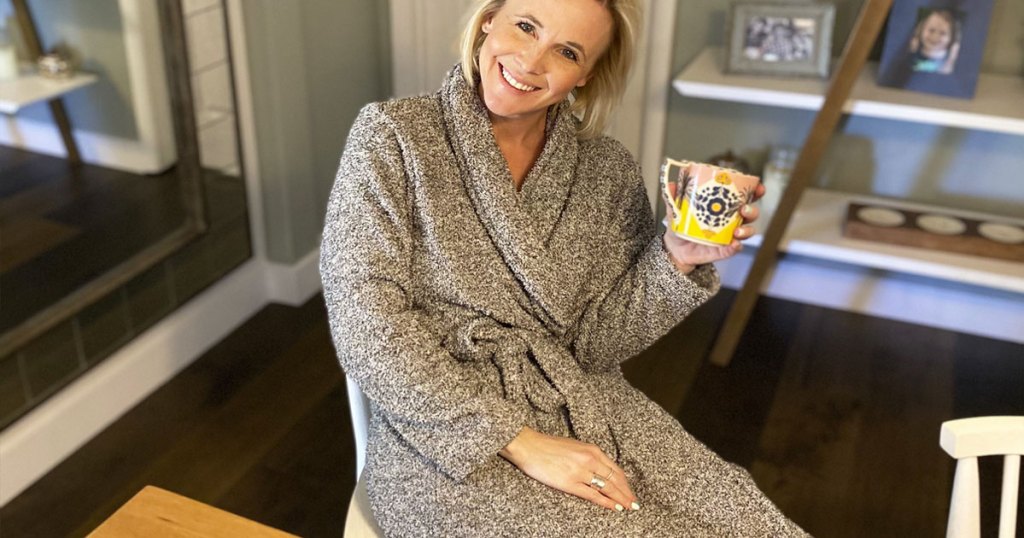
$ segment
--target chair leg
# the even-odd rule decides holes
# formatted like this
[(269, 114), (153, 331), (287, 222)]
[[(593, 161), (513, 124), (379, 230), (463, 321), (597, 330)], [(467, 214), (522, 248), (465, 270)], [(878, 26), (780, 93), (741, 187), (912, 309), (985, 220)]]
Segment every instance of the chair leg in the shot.
[(1020, 472), (1021, 455), (1006, 455), (1004, 461), (999, 530), (998, 538), (1013, 538), (1015, 533), (1017, 514), (1017, 506)]
[(958, 460), (954, 480), (947, 531), (947, 538), (980, 538), (980, 510), (978, 465), (977, 458), (967, 457)]

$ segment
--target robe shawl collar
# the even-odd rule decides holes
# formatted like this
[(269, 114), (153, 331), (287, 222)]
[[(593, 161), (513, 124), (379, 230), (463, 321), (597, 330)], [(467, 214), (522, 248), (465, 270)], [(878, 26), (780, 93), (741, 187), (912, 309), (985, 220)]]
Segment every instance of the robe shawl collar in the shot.
[(497, 144), (486, 109), (475, 88), (466, 83), (457, 64), (445, 79), (440, 94), (445, 125), (466, 187), (477, 215), (501, 254), (532, 301), (542, 309), (545, 324), (560, 334), (578, 317), (578, 280), (571, 273), (579, 271), (565, 249), (548, 248), (575, 181), (578, 154), (577, 121), (570, 112), (568, 100), (549, 110), (544, 148), (526, 178), (521, 191), (516, 193), (508, 166)]

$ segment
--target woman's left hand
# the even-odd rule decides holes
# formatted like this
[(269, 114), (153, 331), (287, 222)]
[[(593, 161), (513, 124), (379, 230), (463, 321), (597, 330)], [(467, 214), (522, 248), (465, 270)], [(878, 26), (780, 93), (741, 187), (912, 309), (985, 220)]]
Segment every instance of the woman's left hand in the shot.
[[(746, 204), (740, 209), (740, 214), (743, 219), (741, 225), (736, 228), (732, 242), (726, 246), (711, 246), (685, 240), (677, 236), (670, 230), (666, 229), (663, 240), (674, 264), (682, 271), (686, 273), (693, 270), (697, 265), (715, 262), (733, 256), (742, 250), (741, 240), (745, 240), (754, 235), (755, 229), (751, 224), (759, 217), (759, 209), (750, 204)], [(752, 203), (763, 196), (765, 191), (763, 184), (759, 184), (755, 190)], [(666, 207), (669, 215), (671, 214), (670, 208)]]

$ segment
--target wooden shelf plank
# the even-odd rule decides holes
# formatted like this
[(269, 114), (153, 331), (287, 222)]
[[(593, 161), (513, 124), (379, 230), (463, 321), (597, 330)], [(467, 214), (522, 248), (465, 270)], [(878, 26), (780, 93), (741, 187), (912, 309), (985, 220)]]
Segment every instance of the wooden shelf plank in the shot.
[[(870, 63), (859, 75), (850, 99), (844, 104), (844, 111), (855, 115), (1013, 134), (1024, 135), (1024, 108), (1018, 104), (1024, 99), (1024, 77), (984, 73), (980, 76), (975, 97), (971, 99), (958, 99), (880, 86), (875, 83), (878, 65)], [(673, 82), (675, 89), (684, 96), (817, 111), (821, 107), (828, 84), (827, 80), (726, 74), (724, 70), (724, 49), (710, 47), (704, 49)]]
[(24, 68), (20, 76), (12, 80), (0, 81), (0, 113), (13, 115), (23, 108), (32, 104), (53, 99), (83, 87), (96, 83), (98, 79), (96, 75), (85, 73), (78, 73), (67, 79), (49, 79), (32, 72), (30, 68)]
[[(911, 203), (904, 201), (815, 189), (807, 189), (780, 243), (780, 252), (932, 278), (1024, 294), (1024, 264), (1003, 260), (847, 238), (841, 234), (848, 203), (855, 201), (862, 203), (895, 206), (920, 212), (946, 214), (982, 220), (989, 220), (1024, 226), (1024, 220)], [(755, 247), (760, 245), (761, 235), (748, 239), (747, 244)], [(762, 207), (762, 216), (758, 222), (770, 220), (770, 212)]]

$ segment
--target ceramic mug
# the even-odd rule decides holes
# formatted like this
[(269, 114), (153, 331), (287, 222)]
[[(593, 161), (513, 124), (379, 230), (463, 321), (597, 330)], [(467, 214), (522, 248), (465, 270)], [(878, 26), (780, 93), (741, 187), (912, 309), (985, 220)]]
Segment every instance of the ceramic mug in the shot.
[(739, 211), (743, 205), (753, 201), (754, 192), (760, 181), (759, 177), (705, 163), (667, 159), (661, 170), (662, 193), (670, 208), (671, 214), (667, 216), (666, 224), (675, 235), (693, 242), (715, 246), (728, 245), (732, 242), (735, 229), (742, 221)]

